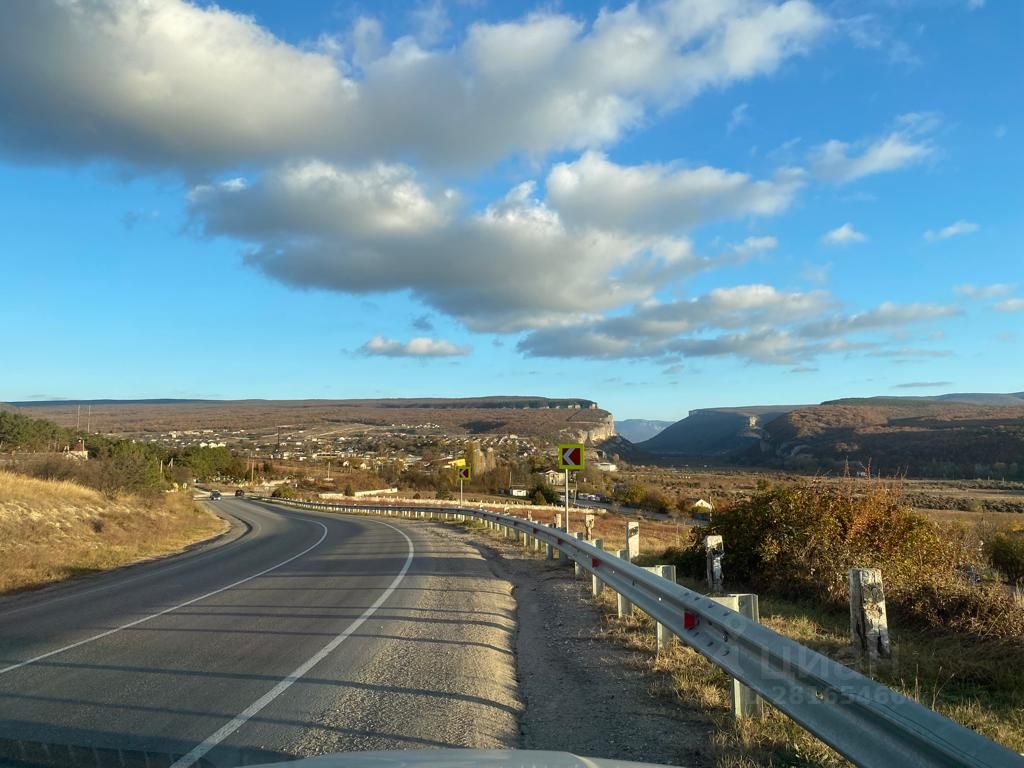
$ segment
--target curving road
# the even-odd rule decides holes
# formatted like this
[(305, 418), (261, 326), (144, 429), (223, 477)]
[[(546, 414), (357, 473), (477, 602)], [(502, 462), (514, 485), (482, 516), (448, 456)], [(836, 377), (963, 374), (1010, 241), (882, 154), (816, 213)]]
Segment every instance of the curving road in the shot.
[(218, 509), (233, 522), (232, 531), (220, 541), (167, 560), (125, 569), (99, 578), (0, 602), (0, 764), (14, 756), (42, 765), (81, 764), (242, 765), (333, 751), (461, 746), (514, 747), (518, 712), (513, 651), (514, 607), (508, 583), (495, 576), (476, 551), (435, 534), (430, 524), (300, 512), (242, 499), (225, 498)]

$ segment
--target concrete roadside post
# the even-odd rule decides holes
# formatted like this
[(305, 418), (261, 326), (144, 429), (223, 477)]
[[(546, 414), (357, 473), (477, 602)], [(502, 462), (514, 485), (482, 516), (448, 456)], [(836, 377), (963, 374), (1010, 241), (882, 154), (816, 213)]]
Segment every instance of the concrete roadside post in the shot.
[(586, 541), (593, 538), (593, 531), (595, 524), (596, 516), (592, 513), (586, 513), (584, 520)]
[[(673, 636), (668, 627), (660, 623), (657, 623), (656, 635), (657, 639), (657, 649), (659, 653), (668, 648)], [(644, 568), (646, 570), (671, 581), (673, 584), (676, 583), (676, 569), (674, 565), (659, 565)]]
[(723, 590), (722, 558), (724, 551), (723, 537), (719, 535), (710, 535), (705, 537), (704, 541), (706, 552), (706, 580), (710, 594), (720, 594)]
[(625, 558), (628, 562), (632, 562), (639, 554), (640, 549), (639, 522), (634, 521), (626, 523), (626, 547), (627, 555)]
[[(596, 574), (592, 574), (592, 596), (597, 597), (601, 594), (603, 587), (603, 583)], [(587, 543), (599, 550), (603, 549), (603, 539), (592, 539)]]
[[(630, 616), (633, 611), (633, 606), (631, 602), (621, 594), (617, 594), (617, 615), (620, 619)], [(628, 561), (629, 549), (618, 550), (618, 558)]]
[[(732, 679), (732, 693), (733, 713), (736, 718), (760, 716), (763, 712), (762, 700), (754, 691), (737, 680)], [(727, 594), (729, 595), (710, 597), (714, 601), (739, 613), (755, 622), (759, 622), (759, 615), (758, 596), (754, 594)]]
[(854, 648), (867, 655), (869, 659), (887, 658), (891, 656), (890, 642), (887, 624), (887, 617), (881, 571), (873, 568), (854, 568), (849, 571), (851, 638)]

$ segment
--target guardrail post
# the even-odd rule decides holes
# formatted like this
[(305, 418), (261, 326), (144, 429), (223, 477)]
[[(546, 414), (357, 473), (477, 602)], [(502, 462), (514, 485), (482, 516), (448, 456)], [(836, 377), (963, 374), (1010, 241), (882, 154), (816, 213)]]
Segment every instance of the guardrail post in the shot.
[(555, 549), (553, 545), (549, 543), (545, 543), (546, 553), (546, 560), (554, 560), (554, 555)]
[[(657, 623), (656, 635), (657, 639), (657, 648), (658, 652), (666, 650), (673, 636), (668, 627), (660, 623)], [(676, 584), (676, 569), (674, 565), (656, 565), (658, 566), (645, 567), (645, 570), (660, 576)]]
[[(584, 570), (579, 561), (573, 558), (574, 570), (574, 577), (578, 578), (582, 576), (584, 572)], [(576, 532), (571, 535), (578, 539), (584, 539), (584, 532)]]
[(640, 549), (639, 522), (626, 522), (626, 548), (627, 554), (625, 558), (628, 562), (632, 562), (639, 554)]
[(722, 559), (724, 548), (723, 537), (719, 535), (710, 535), (705, 537), (704, 541), (706, 552), (706, 577), (709, 593), (716, 594), (723, 592), (723, 582)]
[[(754, 691), (733, 678), (732, 685), (733, 715), (738, 718), (762, 715), (762, 700)], [(729, 595), (710, 597), (714, 601), (731, 609), (754, 621), (759, 621), (758, 595), (754, 594), (729, 594)]]
[(867, 655), (870, 659), (889, 658), (891, 654), (887, 624), (887, 617), (881, 571), (873, 568), (854, 568), (849, 571), (851, 638), (854, 647)]
[[(617, 614), (620, 619), (631, 615), (633, 611), (633, 606), (631, 602), (620, 593), (617, 596)], [(628, 549), (618, 550), (618, 557), (628, 561), (629, 551)]]
[[(592, 596), (597, 597), (601, 594), (603, 587), (603, 583), (596, 574), (592, 574)], [(603, 539), (591, 539), (588, 543), (592, 546), (600, 550), (603, 549)]]

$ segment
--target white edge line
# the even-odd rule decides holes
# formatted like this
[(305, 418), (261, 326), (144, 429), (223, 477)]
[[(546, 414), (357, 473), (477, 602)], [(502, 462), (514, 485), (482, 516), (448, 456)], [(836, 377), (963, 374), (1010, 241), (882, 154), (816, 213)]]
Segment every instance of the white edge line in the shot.
[(275, 570), (310, 552), (322, 543), (328, 534), (328, 528), (318, 521), (309, 520), (323, 529), (323, 533), (314, 544), (289, 558), (259, 572), (212, 591), (144, 617), (97, 634), (76, 642), (0, 669), (1, 675), (75, 648), (79, 647), (124, 630), (141, 624), (238, 586)]
[(234, 718), (212, 734), (188, 753), (172, 764), (170, 768), (188, 768), (199, 760), (272, 702), (332, 652), (374, 614), (396, 589), (404, 578), (410, 567), (414, 556), (414, 547), (410, 538), (400, 529), (382, 521), (375, 521), (398, 532), (408, 543), (408, 553), (404, 565), (391, 583), (372, 605), (368, 608), (342, 632), (326, 644), (316, 653), (279, 682), (269, 691)]

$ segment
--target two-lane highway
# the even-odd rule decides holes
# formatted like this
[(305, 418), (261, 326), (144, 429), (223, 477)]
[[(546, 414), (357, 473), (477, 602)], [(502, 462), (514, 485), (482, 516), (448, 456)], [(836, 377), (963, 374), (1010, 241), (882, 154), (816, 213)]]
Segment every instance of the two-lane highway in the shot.
[(0, 604), (0, 751), (37, 750), (116, 749), (175, 756), (181, 766), (203, 762), (227, 766), (333, 751), (441, 746), (512, 746), (517, 708), (512, 645), (514, 610), (509, 584), (497, 578), (475, 551), (436, 536), (429, 525), (300, 512), (230, 497), (220, 507), (252, 529), (232, 542), (185, 556), (125, 570), (68, 588)]

